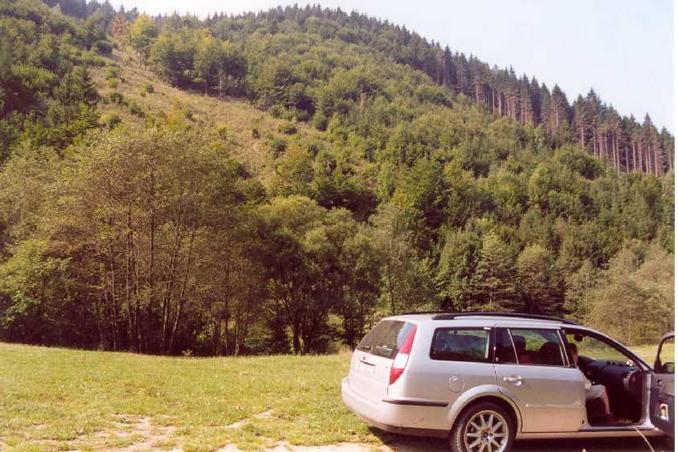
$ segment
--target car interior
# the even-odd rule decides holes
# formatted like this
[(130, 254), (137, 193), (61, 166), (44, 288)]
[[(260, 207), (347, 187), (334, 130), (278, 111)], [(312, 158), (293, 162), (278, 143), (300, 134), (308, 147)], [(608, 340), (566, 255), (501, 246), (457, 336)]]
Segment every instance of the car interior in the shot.
[(563, 366), (563, 359), (559, 343), (554, 341), (557, 337), (538, 336), (536, 342), (534, 337), (531, 338), (533, 343), (537, 342), (534, 348), (527, 347), (527, 341), (524, 335), (516, 333), (512, 335), (513, 343), (515, 347), (517, 358), (519, 364), (552, 365)]
[(632, 360), (610, 345), (597, 338), (577, 331), (566, 332), (568, 343), (573, 344), (578, 350), (578, 359), (576, 364), (592, 384), (604, 386), (610, 404), (611, 417), (606, 415), (604, 401), (600, 398), (591, 399), (586, 402), (588, 420), (591, 425), (628, 425), (640, 422), (643, 385), (642, 372)]

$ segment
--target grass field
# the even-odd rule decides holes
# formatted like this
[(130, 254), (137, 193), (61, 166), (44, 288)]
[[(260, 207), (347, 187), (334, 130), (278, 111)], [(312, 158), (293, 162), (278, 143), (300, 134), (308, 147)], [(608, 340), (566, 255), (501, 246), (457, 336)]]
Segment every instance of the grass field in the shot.
[[(378, 437), (341, 404), (339, 388), (341, 378), (346, 374), (350, 355), (222, 358), (186, 358), (158, 357), (120, 353), (83, 351), (37, 347), (0, 343), (0, 448), (24, 450), (125, 448), (144, 449), (153, 448), (195, 450), (212, 450), (233, 444), (243, 449), (273, 447), (283, 442), (295, 445), (317, 445), (347, 442), (381, 445), (385, 436)], [(636, 349), (649, 361), (653, 360), (653, 346)]]
[(350, 355), (189, 359), (145, 356), (121, 353), (94, 352), (0, 344), (0, 438), (8, 448), (29, 449), (87, 449), (120, 448), (146, 441), (148, 447), (170, 448), (177, 446), (187, 450), (216, 449), (232, 442), (243, 449), (272, 446), (281, 441), (297, 444), (326, 444), (347, 441), (371, 442), (375, 440), (365, 425), (343, 407), (338, 388), (347, 368)]

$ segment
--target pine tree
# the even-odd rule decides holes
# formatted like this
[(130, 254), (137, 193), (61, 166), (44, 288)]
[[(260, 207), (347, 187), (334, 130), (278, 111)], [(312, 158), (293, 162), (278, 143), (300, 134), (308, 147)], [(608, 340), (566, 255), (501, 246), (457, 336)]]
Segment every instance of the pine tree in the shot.
[(553, 278), (554, 270), (554, 264), (553, 259), (549, 251), (540, 245), (532, 245), (525, 248), (518, 257), (516, 266), (518, 279), (520, 286), (520, 290), (524, 303), (524, 311), (529, 313), (546, 314), (551, 314), (556, 313), (559, 307), (555, 295), (556, 284)]
[(519, 307), (516, 298), (515, 276), (516, 276), (513, 256), (508, 246), (495, 233), (487, 233), (483, 239), (482, 248), (476, 272), (473, 279), (473, 296), (474, 308), (483, 310), (514, 311)]

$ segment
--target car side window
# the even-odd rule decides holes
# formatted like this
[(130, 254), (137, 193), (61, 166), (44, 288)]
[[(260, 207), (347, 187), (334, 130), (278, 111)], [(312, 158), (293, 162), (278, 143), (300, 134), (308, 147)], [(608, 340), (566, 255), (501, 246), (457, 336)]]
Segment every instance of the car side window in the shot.
[(501, 364), (517, 364), (517, 357), (513, 343), (508, 331), (504, 328), (497, 328), (495, 331), (495, 347), (494, 362)]
[(666, 338), (660, 345), (660, 346), (654, 367), (656, 373), (669, 374), (675, 373), (675, 348), (674, 337), (672, 336)]
[(579, 331), (570, 331), (566, 330), (566, 339), (569, 345), (571, 356), (573, 351), (577, 351), (578, 363), (573, 363), (577, 365), (587, 364), (592, 361), (599, 360), (621, 363), (627, 362), (630, 358), (600, 339)]
[(489, 330), (481, 328), (439, 328), (435, 330), (431, 346), (430, 357), (435, 360), (466, 361), (469, 362), (489, 362)]
[(514, 346), (519, 364), (534, 365), (565, 366), (564, 352), (559, 334), (557, 330), (545, 329), (534, 329), (512, 328), (509, 330)]

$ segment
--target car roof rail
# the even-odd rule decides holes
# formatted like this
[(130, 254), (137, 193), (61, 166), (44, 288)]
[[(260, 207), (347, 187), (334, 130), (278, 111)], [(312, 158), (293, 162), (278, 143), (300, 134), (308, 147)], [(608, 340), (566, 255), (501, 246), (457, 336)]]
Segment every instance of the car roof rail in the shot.
[(432, 320), (452, 320), (457, 318), (482, 316), (489, 317), (497, 317), (520, 318), (538, 320), (554, 321), (572, 325), (579, 325), (577, 322), (573, 320), (543, 315), (522, 313), (508, 312), (482, 312), (448, 312), (435, 314), (432, 318)]
[(450, 313), (449, 311), (439, 310), (431, 310), (429, 311), (415, 311), (399, 313), (396, 315), (425, 315), (446, 314)]

